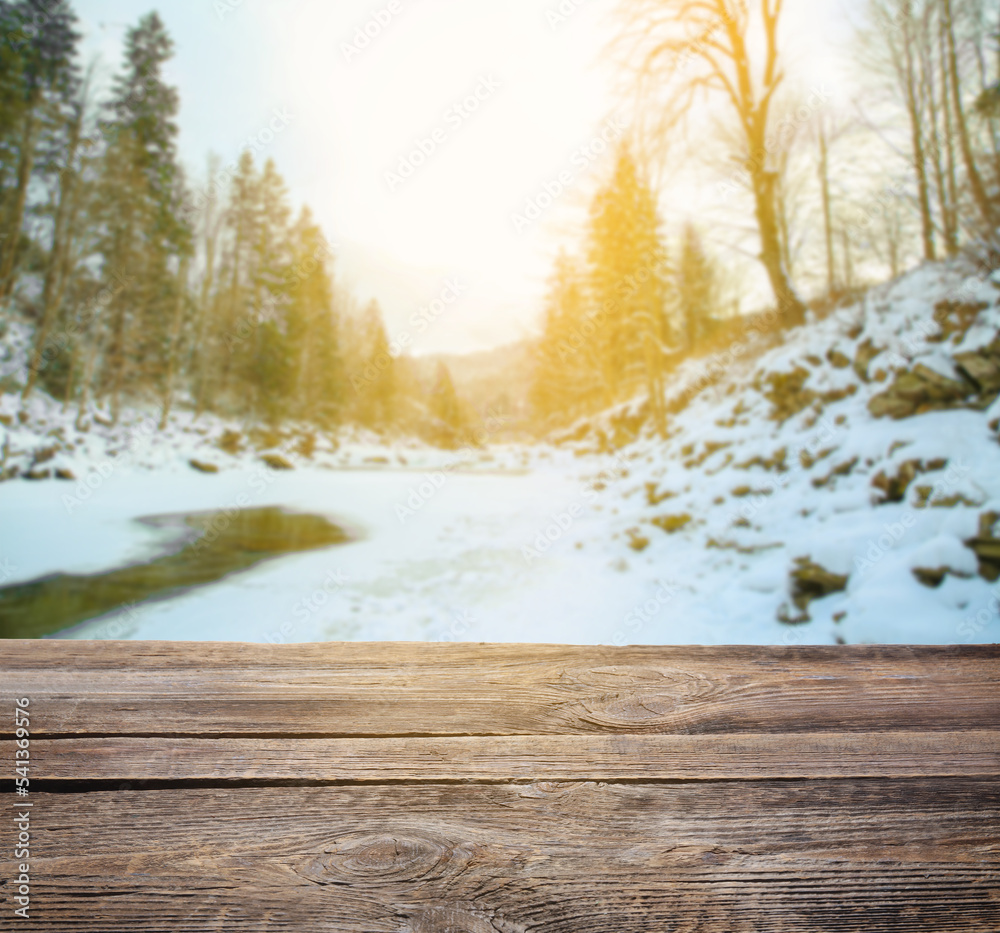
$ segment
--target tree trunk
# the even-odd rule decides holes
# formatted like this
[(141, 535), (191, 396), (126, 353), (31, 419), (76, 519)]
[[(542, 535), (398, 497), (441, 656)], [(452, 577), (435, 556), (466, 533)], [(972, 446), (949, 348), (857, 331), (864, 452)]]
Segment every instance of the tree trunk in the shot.
[(907, 27), (902, 38), (905, 58), (905, 73), (904, 78), (906, 106), (910, 122), (914, 169), (916, 174), (918, 190), (918, 201), (920, 209), (924, 260), (931, 261), (936, 260), (936, 254), (933, 216), (931, 210), (924, 144), (924, 135), (921, 111), (917, 100), (912, 46), (913, 42), (909, 5), (906, 3)]
[(957, 163), (955, 158), (953, 117), (951, 108), (950, 85), (948, 74), (945, 31), (942, 22), (939, 29), (939, 46), (938, 53), (940, 65), (942, 86), (942, 110), (945, 130), (946, 182), (949, 203), (945, 221), (947, 245), (950, 256), (958, 253), (959, 240)]
[(184, 302), (187, 285), (188, 258), (186, 255), (181, 261), (177, 286), (177, 298), (175, 304), (168, 351), (167, 370), (164, 382), (164, 392), (162, 412), (158, 430), (164, 430), (168, 423), (172, 407), (178, 350)]
[(37, 126), (37, 116), (36, 111), (41, 91), (35, 90), (28, 102), (21, 142), (16, 186), (7, 223), (7, 242), (0, 261), (0, 302), (9, 297), (13, 290), (14, 280), (14, 269), (29, 184), (34, 165), (35, 134)]
[(752, 178), (756, 207), (756, 213), (761, 242), (761, 261), (765, 268), (781, 315), (787, 327), (804, 324), (806, 307), (794, 289), (783, 261), (778, 219), (776, 208), (776, 175), (755, 162)]
[(951, 0), (944, 0), (943, 5), (948, 54), (948, 66), (951, 88), (953, 108), (961, 151), (974, 201), (988, 229), (993, 232), (997, 225), (997, 219), (975, 160), (973, 153), (961, 97)]
[(819, 168), (824, 221), (827, 270), (827, 289), (828, 295), (833, 295), (836, 289), (836, 275), (833, 226), (832, 217), (832, 204), (829, 183), (829, 173), (828, 144), (825, 129), (820, 126), (819, 137), (819, 147), (820, 151)]
[(83, 114), (82, 106), (78, 111), (71, 125), (67, 149), (66, 169), (61, 173), (59, 199), (55, 218), (52, 243), (45, 275), (41, 302), (42, 306), (41, 318), (36, 335), (32, 364), (29, 368), (28, 377), (22, 395), (22, 402), (28, 399), (37, 381), (38, 371), (42, 363), (46, 345), (59, 305), (55, 298), (57, 294), (61, 297), (60, 274), (63, 270), (67, 236), (75, 185), (75, 175), (72, 168), (79, 143)]

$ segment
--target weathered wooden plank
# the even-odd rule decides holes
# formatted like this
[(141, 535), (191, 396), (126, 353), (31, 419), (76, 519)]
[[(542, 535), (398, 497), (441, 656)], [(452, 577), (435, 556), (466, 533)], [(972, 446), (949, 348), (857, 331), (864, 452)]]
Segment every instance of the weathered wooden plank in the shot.
[[(85, 739), (35, 740), (32, 744), (32, 774), (36, 780), (91, 781), (400, 781), (565, 781), (750, 780), (835, 777), (1000, 776), (1000, 731), (930, 732), (705, 735), (529, 736), (300, 739), (131, 738), (115, 737)], [(0, 742), (0, 757), (14, 758), (13, 741)]]
[[(410, 735), (788, 732), (991, 729), (1000, 721), (1000, 647), (912, 648), (581, 648), (545, 646), (349, 644), (272, 646), (213, 644), (46, 642), (0, 642), (0, 703), (25, 695), (35, 703), (35, 735), (376, 735)], [(0, 719), (0, 734), (9, 736), (9, 725)]]
[(189, 933), (211, 930), (410, 931), (414, 933), (525, 933), (531, 929), (557, 933), (651, 933), (655, 931), (771, 931), (775, 933), (964, 931), (996, 933), (1000, 925), (1000, 793), (997, 782), (962, 778), (648, 785), (585, 784), (475, 787), (454, 785), (132, 790), (34, 795), (36, 889), (32, 927), (64, 933), (135, 929)]

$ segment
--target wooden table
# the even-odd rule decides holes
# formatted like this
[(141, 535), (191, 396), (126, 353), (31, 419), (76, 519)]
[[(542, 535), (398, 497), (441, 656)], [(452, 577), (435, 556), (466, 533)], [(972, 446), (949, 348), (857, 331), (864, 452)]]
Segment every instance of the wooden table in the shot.
[[(0, 930), (89, 931), (252, 931), (464, 933), (646, 933), (1000, 931), (1000, 647), (630, 648), (385, 644), (261, 645), (17, 641), (0, 643), (5, 805), (0, 840)], [(15, 918), (14, 811), (30, 801), (30, 921)], [(14, 796), (14, 702), (30, 698), (30, 797)]]

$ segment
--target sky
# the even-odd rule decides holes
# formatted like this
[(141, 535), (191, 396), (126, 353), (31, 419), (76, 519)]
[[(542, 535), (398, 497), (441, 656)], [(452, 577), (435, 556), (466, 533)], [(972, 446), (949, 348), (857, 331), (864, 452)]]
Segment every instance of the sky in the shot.
[[(607, 171), (613, 142), (628, 130), (629, 108), (614, 89), (619, 76), (604, 49), (615, 30), (618, 0), (181, 0), (157, 8), (177, 46), (166, 77), (181, 90), (181, 154), (195, 185), (203, 178), (209, 150), (230, 163), (249, 144), (262, 158), (274, 158), (296, 205), (308, 203), (338, 253), (336, 273), (364, 302), (375, 296), (383, 307), (391, 335), (418, 352), (464, 352), (508, 343), (536, 331), (548, 276), (558, 247), (578, 244), (589, 195)], [(788, 0), (788, 48), (796, 80), (838, 89), (845, 0)], [(118, 68), (125, 29), (154, 6), (144, 0), (76, 0), (88, 57), (97, 56), (106, 79)], [(688, 209), (697, 213), (699, 200), (692, 195)]]

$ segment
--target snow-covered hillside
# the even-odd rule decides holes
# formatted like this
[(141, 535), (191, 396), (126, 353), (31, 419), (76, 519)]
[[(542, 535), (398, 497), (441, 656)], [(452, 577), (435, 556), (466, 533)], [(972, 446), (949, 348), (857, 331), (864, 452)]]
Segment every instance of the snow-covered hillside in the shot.
[[(78, 430), (59, 404), (38, 393), (23, 416), (13, 392), (0, 397), (0, 547), (0, 581), (11, 583), (58, 571), (91, 573), (150, 557), (169, 545), (163, 530), (134, 523), (139, 516), (232, 508), (237, 502), (322, 513), (355, 533), (353, 544), (289, 556), (166, 601), (127, 607), (76, 632), (82, 637), (268, 640), (437, 639), (626, 643), (990, 642), (998, 640), (1000, 592), (1000, 401), (1000, 289), (956, 263), (927, 266), (767, 348), (762, 341), (684, 365), (668, 389), (672, 413), (667, 440), (651, 437), (638, 402), (574, 426), (558, 444), (453, 452), (365, 437), (328, 437), (290, 428), (273, 436), (182, 411), (159, 433), (155, 413), (131, 412), (119, 428), (92, 421)], [(5, 340), (0, 382), (22, 366), (27, 332), (15, 324)]]
[[(757, 357), (738, 345), (715, 360), (690, 362), (671, 390), (687, 406), (671, 420), (667, 443), (646, 437), (628, 447), (628, 481), (616, 497), (611, 526), (632, 547), (635, 572), (657, 572), (677, 586), (670, 610), (698, 633), (712, 620), (725, 631), (738, 619), (778, 618), (788, 626), (783, 641), (910, 642), (996, 641), (1000, 635), (1000, 526), (1000, 327), (999, 288), (956, 263), (926, 266), (895, 283), (872, 291), (865, 300), (790, 334), (787, 341)], [(628, 407), (574, 432), (579, 448), (603, 448), (638, 421)]]

